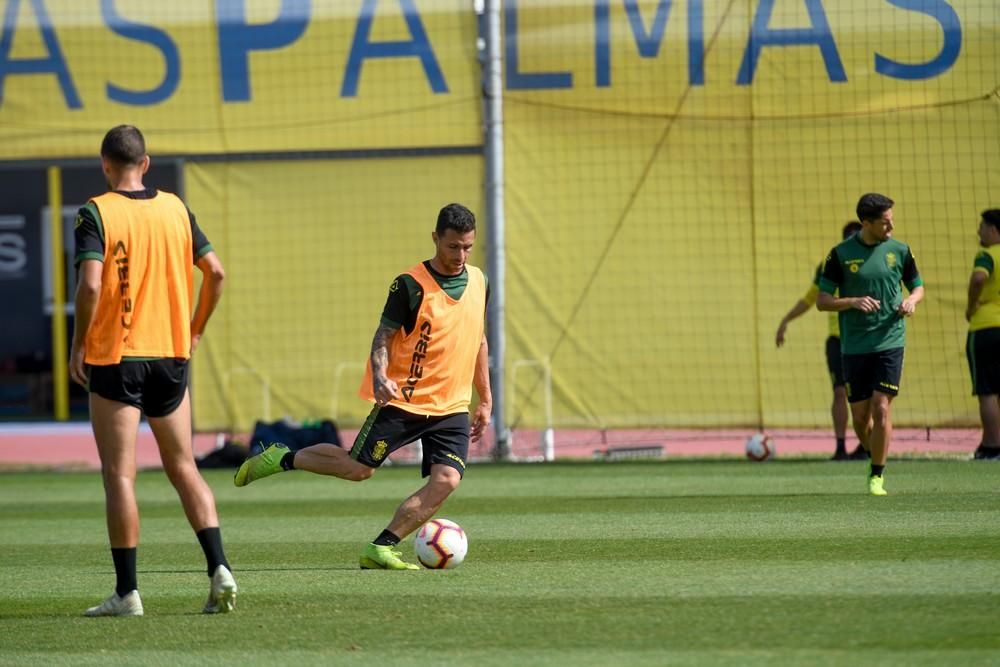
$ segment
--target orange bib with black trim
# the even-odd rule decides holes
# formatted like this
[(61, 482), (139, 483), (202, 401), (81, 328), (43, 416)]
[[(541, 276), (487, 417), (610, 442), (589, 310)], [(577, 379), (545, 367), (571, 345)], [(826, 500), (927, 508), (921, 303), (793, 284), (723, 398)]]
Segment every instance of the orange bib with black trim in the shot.
[[(392, 405), (415, 414), (439, 416), (467, 411), (471, 401), (472, 389), (476, 360), (483, 340), (486, 297), (486, 280), (480, 268), (466, 265), (469, 281), (459, 300), (453, 299), (440, 286), (421, 262), (407, 271), (422, 288), (423, 294), (414, 329), (408, 335), (401, 329), (390, 339), (388, 377), (399, 385), (401, 397), (393, 400)], [(359, 393), (363, 399), (374, 401), (370, 358)]]
[(190, 324), (193, 295), (193, 257), (191, 224), (185, 204), (173, 194), (161, 192), (151, 199), (132, 199), (123, 195), (110, 192), (92, 199), (99, 211), (104, 231), (105, 250), (101, 291), (96, 311), (86, 337), (86, 363), (96, 365), (118, 364), (123, 357), (189, 358), (191, 345)]

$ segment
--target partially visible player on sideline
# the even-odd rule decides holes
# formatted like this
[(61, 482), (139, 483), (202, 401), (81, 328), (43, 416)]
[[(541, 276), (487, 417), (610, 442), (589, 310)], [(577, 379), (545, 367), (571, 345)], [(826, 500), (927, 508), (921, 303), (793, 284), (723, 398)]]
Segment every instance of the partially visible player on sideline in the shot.
[[(211, 589), (203, 613), (229, 612), (234, 609), (237, 586), (225, 557), (213, 493), (196, 467), (192, 446), (192, 421), (188, 385), (188, 363), (222, 294), (224, 275), (222, 264), (185, 204), (175, 195), (144, 187), (143, 177), (150, 165), (142, 133), (134, 126), (120, 125), (108, 131), (101, 145), (101, 163), (110, 191), (90, 200), (78, 213), (75, 232), (78, 285), (75, 300), (75, 324), (69, 368), (72, 379), (90, 391), (90, 416), (101, 463), (106, 499), (107, 526), (116, 577), (115, 592), (102, 603), (85, 611), (86, 616), (137, 616), (143, 614), (136, 573), (139, 517), (134, 488), (136, 475), (135, 445), (140, 419), (144, 413), (157, 442), (164, 470), (179, 496), (185, 512), (205, 554)], [(203, 282), (193, 310), (194, 265), (203, 272)]]
[[(293, 452), (282, 443), (273, 443), (262, 452), (246, 460), (233, 479), (237, 487), (284, 470), (300, 469), (353, 481), (368, 480), (391, 453), (419, 439), (423, 448), (422, 475), (429, 480), (399, 505), (390, 523), (363, 551), (359, 560), (361, 569), (419, 570), (417, 565), (402, 560), (397, 544), (433, 516), (459, 484), (464, 475), (470, 442), (479, 441), (491, 421), (492, 398), (488, 365), (488, 347), (485, 332), (485, 309), (489, 296), (487, 279), (481, 270), (466, 263), (476, 238), (475, 215), (461, 204), (449, 204), (440, 210), (432, 236), (436, 255), (415, 265), (394, 280), (372, 343), (365, 376), (359, 392), (361, 397), (375, 404), (349, 452), (334, 444), (318, 444)], [(475, 386), (480, 400), (470, 419), (471, 387)]]
[[(859, 444), (854, 451), (849, 454), (846, 450), (846, 435), (849, 416), (849, 410), (841, 354), (839, 319), (836, 313), (831, 312), (828, 316), (828, 335), (825, 345), (826, 361), (833, 388), (833, 396), (831, 406), (831, 415), (835, 436), (835, 451), (831, 459), (837, 461), (868, 458), (867, 451)], [(785, 343), (785, 334), (789, 323), (802, 315), (815, 305), (819, 291), (818, 283), (823, 269), (823, 261), (816, 268), (813, 280), (804, 296), (788, 311), (779, 324), (775, 338), (776, 346), (780, 348)], [(856, 221), (850, 221), (842, 228), (842, 239), (847, 239), (861, 229), (861, 224)]]
[[(854, 429), (860, 441), (869, 447), (871, 462), (868, 478), (868, 493), (877, 496), (886, 495), (883, 476), (891, 438), (891, 403), (899, 391), (905, 343), (905, 317), (911, 316), (924, 295), (923, 284), (910, 248), (892, 237), (894, 226), (892, 199), (880, 194), (870, 193), (862, 196), (857, 205), (857, 214), (863, 229), (833, 248), (826, 260), (819, 283), (818, 310), (839, 312), (844, 370)], [(905, 285), (910, 294), (903, 299), (901, 283)]]
[(1000, 460), (1000, 209), (989, 209), (982, 212), (978, 233), (982, 247), (976, 255), (968, 289), (968, 298), (965, 316), (969, 326), (966, 349), (973, 389), (973, 394), (977, 396), (983, 432), (982, 439), (974, 454), (974, 459), (989, 460)]

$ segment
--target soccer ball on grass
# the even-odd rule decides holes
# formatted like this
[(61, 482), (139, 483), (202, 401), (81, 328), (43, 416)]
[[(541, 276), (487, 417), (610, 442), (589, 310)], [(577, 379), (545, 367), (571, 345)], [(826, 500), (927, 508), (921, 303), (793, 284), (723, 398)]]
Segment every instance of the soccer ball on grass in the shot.
[(745, 449), (747, 458), (754, 461), (765, 461), (775, 457), (776, 453), (776, 449), (773, 441), (768, 435), (761, 433), (756, 433), (746, 440)]
[(431, 569), (449, 569), (457, 567), (465, 558), (468, 547), (466, 532), (456, 523), (447, 519), (438, 518), (430, 520), (419, 529), (414, 540), (415, 555), (420, 563), (425, 567)]

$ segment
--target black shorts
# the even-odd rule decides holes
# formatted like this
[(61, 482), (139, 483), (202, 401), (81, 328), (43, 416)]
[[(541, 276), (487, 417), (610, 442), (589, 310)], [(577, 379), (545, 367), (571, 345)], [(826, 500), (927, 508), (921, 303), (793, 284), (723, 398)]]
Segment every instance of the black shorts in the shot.
[(827, 365), (833, 387), (845, 386), (846, 382), (844, 374), (842, 357), (841, 352), (840, 338), (836, 336), (829, 336), (826, 341), (826, 355)]
[(904, 349), (900, 347), (871, 353), (857, 354), (846, 354), (842, 356), (849, 403), (870, 399), (875, 391), (892, 396), (898, 395), (903, 363)]
[(162, 417), (173, 413), (183, 400), (188, 386), (189, 367), (186, 359), (165, 358), (146, 361), (123, 361), (118, 364), (102, 366), (92, 365), (88, 367), (89, 377), (88, 390), (104, 398), (137, 407), (148, 417)]
[(972, 383), (973, 395), (979, 396), (996, 395), (1000, 394), (1000, 328), (988, 328), (968, 333), (966, 350)]
[(470, 428), (469, 415), (465, 412), (442, 416), (417, 415), (392, 406), (375, 406), (359, 431), (350, 453), (352, 458), (370, 467), (378, 468), (391, 453), (419, 439), (423, 448), (422, 477), (429, 476), (431, 464), (443, 464), (455, 468), (460, 474), (464, 475), (468, 453)]

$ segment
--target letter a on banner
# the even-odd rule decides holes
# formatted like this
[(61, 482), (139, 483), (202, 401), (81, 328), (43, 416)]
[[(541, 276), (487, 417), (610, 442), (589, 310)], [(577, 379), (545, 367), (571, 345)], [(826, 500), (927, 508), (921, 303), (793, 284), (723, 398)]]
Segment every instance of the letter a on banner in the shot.
[(0, 106), (3, 102), (3, 88), (7, 75), (52, 74), (56, 76), (68, 108), (79, 109), (82, 105), (72, 80), (52, 23), (43, 0), (29, 0), (39, 25), (43, 41), (49, 57), (32, 59), (11, 59), (10, 54), (14, 37), (18, 29), (17, 22), (20, 0), (7, 0), (3, 21), (3, 32), (0, 41)]
[(341, 97), (356, 97), (363, 61), (369, 58), (419, 58), (432, 91), (436, 94), (447, 93), (448, 89), (443, 73), (436, 59), (427, 34), (413, 0), (398, 0), (403, 12), (403, 16), (412, 39), (407, 41), (394, 41), (374, 42), (370, 41), (371, 31), (378, 0), (364, 0), (349, 55), (341, 91)]
[(737, 79), (737, 85), (750, 85), (753, 80), (758, 59), (763, 48), (767, 46), (788, 46), (811, 45), (819, 47), (830, 81), (845, 82), (847, 78), (821, 0), (805, 0), (812, 26), (808, 28), (793, 28), (773, 29), (768, 27), (769, 22), (776, 0), (761, 0), (753, 21), (750, 38), (746, 48)]

